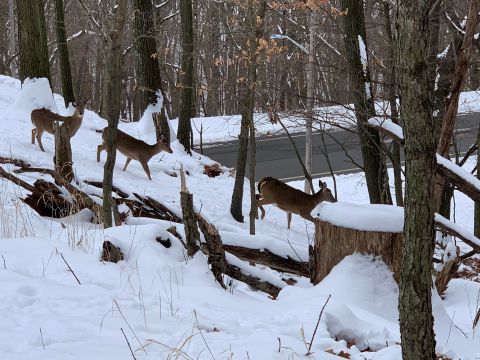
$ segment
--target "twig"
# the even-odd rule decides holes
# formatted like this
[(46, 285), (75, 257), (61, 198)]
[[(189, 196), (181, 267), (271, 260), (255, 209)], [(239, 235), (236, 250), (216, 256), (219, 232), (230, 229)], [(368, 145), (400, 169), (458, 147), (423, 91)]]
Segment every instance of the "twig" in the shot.
[(200, 328), (196, 312), (195, 308), (194, 310), (194, 314), (196, 321), (197, 327), (202, 338), (213, 360), (215, 360), (215, 358), (206, 340), (203, 335), (201, 328)]
[(113, 302), (117, 308), (123, 319), (127, 325), (142, 349), (147, 353), (143, 345), (140, 341), (133, 329), (128, 322), (126, 318), (120, 308), (116, 300), (113, 300)]
[(41, 326), (40, 329), (40, 334), (43, 348), (45, 351), (45, 346), (43, 336)]
[(6, 265), (6, 261), (2, 253), (1, 256), (3, 260), (3, 264), (5, 271), (7, 269)]
[(61, 256), (63, 260), (67, 266), (68, 267), (68, 271), (72, 273), (79, 285), (81, 285), (81, 283), (79, 279), (78, 278), (75, 273), (65, 259), (62, 253), (60, 253)]
[(121, 330), (121, 331), (125, 339), (130, 350), (132, 356), (134, 360), (136, 360), (136, 358), (133, 351), (131, 346), (125, 333), (122, 327)]
[(317, 321), (311, 340), (309, 344), (308, 351), (306, 355), (308, 356), (311, 355), (311, 348), (313, 344), (314, 338), (315, 336), (324, 310), (331, 297), (331, 294), (330, 294), (327, 299), (322, 308)]

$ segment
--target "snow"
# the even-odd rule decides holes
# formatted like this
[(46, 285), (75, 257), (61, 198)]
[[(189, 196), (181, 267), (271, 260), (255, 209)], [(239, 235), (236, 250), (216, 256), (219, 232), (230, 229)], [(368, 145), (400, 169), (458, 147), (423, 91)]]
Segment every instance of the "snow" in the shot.
[(435, 216), (435, 221), (444, 225), (449, 228), (450, 228), (466, 239), (470, 241), (480, 247), (480, 239), (479, 239), (470, 232), (466, 230), (457, 224), (447, 219), (441, 215), (436, 213)]
[(436, 154), (436, 157), (437, 163), (447, 168), (451, 171), (470, 184), (480, 191), (480, 180), (470, 173), (463, 168), (457, 165), (451, 161), (445, 158), (438, 154)]
[(321, 220), (339, 226), (354, 229), (366, 231), (393, 232), (402, 232), (404, 221), (404, 208), (390, 205), (366, 204), (361, 205), (342, 202), (332, 203), (322, 202), (311, 212), (312, 216), (317, 217)]
[(404, 139), (402, 127), (397, 124), (394, 123), (389, 119), (375, 117), (369, 119), (368, 122), (371, 125), (377, 126), (384, 129), (393, 134), (398, 138), (402, 140)]
[[(341, 351), (351, 354), (351, 359), (401, 360), (397, 305), (398, 289), (390, 271), (384, 263), (369, 256), (355, 254), (345, 258), (318, 286), (312, 286), (307, 279), (250, 265), (227, 253), (228, 259), (244, 271), (272, 282), (283, 289), (275, 301), (239, 282), (226, 278), (227, 292), (213, 278), (206, 257), (199, 252), (193, 259), (187, 259), (182, 244), (166, 230), (174, 225), (180, 234), (184, 233), (183, 225), (160, 220), (129, 217), (124, 225), (108, 229), (90, 223), (91, 213), (87, 210), (63, 219), (42, 218), (20, 200), (27, 192), (10, 182), (0, 178), (0, 319), (0, 359), (132, 359), (125, 336), (138, 359), (228, 359), (288, 359), (304, 357), (321, 309), (330, 294), (312, 346), (313, 358), (334, 360)], [(119, 153), (114, 175), (114, 185), (125, 191), (153, 197), (179, 214), (179, 179), (166, 173), (177, 172), (181, 163), (188, 170), (187, 185), (193, 196), (195, 207), (216, 226), (225, 243), (261, 249), (266, 247), (279, 255), (306, 260), (314, 229), (313, 224), (293, 215), (291, 230), (287, 230), (284, 211), (268, 205), (265, 220), (256, 222), (257, 236), (248, 235), (248, 224), (235, 223), (228, 210), (234, 179), (226, 174), (212, 179), (203, 174), (203, 166), (214, 162), (201, 154), (186, 155), (180, 146), (172, 146), (174, 154), (159, 154), (150, 161), (153, 180), (148, 181), (139, 163), (133, 162), (125, 173), (121, 171), (125, 158)], [(54, 143), (52, 135), (44, 134), (45, 154), (30, 142), (31, 126), (29, 112), (36, 107), (48, 106), (64, 115), (74, 110), (65, 108), (61, 96), (53, 96), (43, 80), (28, 82), (21, 88), (19, 81), (0, 75), (0, 137), (6, 140), (0, 150), (0, 155), (22, 159), (38, 167), (52, 167)], [(474, 336), (469, 317), (475, 308), (479, 285), (465, 280), (453, 279), (444, 300), (434, 296), (434, 311), (437, 336), (437, 351), (455, 358), (474, 359), (480, 355), (480, 341)], [(86, 185), (83, 180), (102, 180), (103, 162), (96, 163), (96, 147), (102, 139), (95, 130), (104, 128), (107, 122), (91, 111), (86, 111), (82, 126), (72, 141), (75, 175), (85, 191), (98, 195), (98, 189)], [(350, 174), (337, 177), (339, 198), (346, 203), (324, 204), (319, 211), (338, 220), (340, 211), (354, 211), (344, 218), (360, 217), (362, 211), (393, 222), (398, 211), (394, 209), (369, 208), (365, 180), (362, 174)], [(121, 129), (149, 141), (154, 141), (149, 121), (153, 108), (147, 111), (139, 123), (121, 123)], [(473, 203), (461, 194), (456, 194), (457, 224), (472, 229)], [(125, 259), (116, 264), (99, 261), (102, 243), (106, 238), (124, 250)], [(172, 246), (167, 249), (156, 241), (157, 237), (171, 239)], [(18, 175), (29, 184), (36, 180), (35, 173)], [(213, 136), (227, 138), (228, 124)], [(297, 280), (295, 286), (286, 286), (283, 277)], [(244, 189), (246, 199), (250, 198), (248, 182)], [(0, 165), (6, 170), (13, 171), (14, 165)], [(244, 214), (249, 212), (248, 200), (243, 205)], [(301, 181), (290, 184), (298, 188), (304, 187)], [(80, 286), (67, 266), (72, 269), (80, 281)], [(175, 120), (171, 120), (172, 132), (176, 129)], [(373, 352), (360, 352), (368, 346)], [(456, 327), (468, 334), (466, 339)], [(346, 342), (353, 339), (356, 343), (351, 346)], [(474, 166), (474, 158), (466, 166)]]

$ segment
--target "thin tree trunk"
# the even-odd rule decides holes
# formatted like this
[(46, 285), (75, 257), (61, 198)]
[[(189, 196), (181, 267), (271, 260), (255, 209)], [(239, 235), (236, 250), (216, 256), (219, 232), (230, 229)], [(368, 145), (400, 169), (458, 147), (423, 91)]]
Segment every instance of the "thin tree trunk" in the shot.
[(182, 82), (180, 111), (177, 137), (180, 143), (184, 146), (187, 153), (191, 153), (191, 135), (192, 131), (191, 124), (191, 117), (194, 92), (193, 86), (194, 80), (194, 62), (193, 29), (192, 0), (180, 0), (180, 9), (182, 33), (182, 65), (181, 69), (182, 75)]
[(117, 132), (120, 110), (122, 71), (123, 56), (122, 55), (122, 44), (126, 18), (127, 0), (119, 0), (115, 15), (114, 25), (109, 35), (106, 64), (107, 66), (107, 78), (105, 82), (106, 93), (105, 100), (105, 111), (108, 124), (107, 153), (107, 159), (104, 166), (103, 193), (103, 217), (104, 227), (111, 227), (113, 223), (112, 220), (112, 210), (115, 206), (112, 197), (112, 190), (113, 174), (116, 157), (116, 146)]
[[(383, 9), (385, 20), (386, 33), (388, 44), (387, 58), (388, 56), (386, 67), (391, 70), (386, 76), (387, 80), (386, 85), (386, 91), (389, 101), (391, 118), (393, 123), (399, 124), (399, 120), (397, 104), (397, 98), (395, 92), (397, 84), (394, 47), (394, 40), (392, 32), (392, 28), (390, 14), (390, 3), (384, 0)], [(396, 206), (404, 206), (403, 195), (403, 189), (401, 165), (401, 160), (400, 155), (401, 151), (399, 142), (393, 141), (392, 144), (392, 159), (394, 175), (394, 182), (396, 202)]]
[(432, 289), (432, 268), (433, 246), (435, 238), (434, 223), (434, 189), (433, 184), (435, 177), (435, 141), (433, 113), (433, 88), (431, 84), (429, 67), (435, 65), (428, 61), (432, 30), (428, 15), (435, 0), (400, 0), (398, 10), (398, 50), (397, 54), (401, 108), (405, 137), (406, 174), (404, 242), (399, 287), (399, 307), (402, 355), (403, 360), (436, 359), (431, 297)]
[[(134, 22), (135, 38), (136, 64), (138, 99), (139, 113), (143, 112), (149, 104), (157, 104), (158, 92), (160, 91), (164, 97), (157, 51), (156, 36), (157, 34), (155, 28), (153, 16), (154, 12), (151, 0), (133, 0), (134, 10)], [(134, 117), (134, 119), (139, 119), (139, 117)]]
[[(255, 94), (257, 74), (257, 55), (258, 40), (262, 35), (264, 26), (263, 22), (266, 10), (266, 1), (262, 0), (256, 13), (253, 10), (253, 0), (249, 0), (248, 7), (248, 16), (249, 36), (246, 42), (246, 47), (248, 47), (248, 73), (245, 88), (245, 93), (243, 101), (243, 107), (241, 123), (241, 130), (239, 138), (239, 144), (235, 181), (230, 211), (235, 220), (243, 223), (243, 215), (242, 211), (243, 195), (245, 172), (247, 156), (249, 134), (254, 137), (250, 141), (252, 154), (251, 155), (251, 171), (255, 164), (255, 145), (253, 116), (255, 101)], [(254, 224), (251, 223), (255, 221), (256, 214), (255, 201), (255, 186), (250, 183), (251, 195), (250, 226), (250, 231), (254, 230)], [(253, 172), (250, 176), (250, 181), (255, 181)]]
[(43, 0), (17, 0), (17, 11), (19, 31), (18, 30), (19, 39), (20, 77), (22, 81), (26, 78), (39, 78), (43, 77), (48, 79), (51, 84), (51, 78), (48, 57), (47, 37), (46, 30), (43, 6)]
[[(474, 207), (474, 235), (479, 238), (480, 238), (480, 202), (475, 202)], [(477, 162), (476, 175), (479, 180), (480, 178), (480, 125), (479, 125), (477, 133)]]
[(69, 53), (67, 41), (64, 14), (64, 5), (63, 0), (55, 0), (56, 25), (57, 43), (59, 53), (62, 85), (62, 92), (64, 99), (65, 105), (67, 108), (69, 104), (75, 101), (75, 97), (74, 93), (70, 63)]
[[(346, 55), (348, 66), (350, 83), (353, 90), (353, 99), (357, 124), (357, 129), (360, 139), (364, 168), (369, 195), (371, 203), (391, 204), (392, 203), (388, 180), (385, 158), (382, 154), (380, 137), (378, 131), (370, 127), (366, 126), (367, 120), (375, 114), (370, 75), (367, 63), (368, 53), (364, 16), (363, 1), (353, 0), (341, 0), (342, 11), (347, 13), (343, 18), (344, 22)], [(365, 50), (360, 50), (362, 46)], [(365, 59), (360, 58), (365, 55)], [(363, 51), (364, 55), (360, 52)]]

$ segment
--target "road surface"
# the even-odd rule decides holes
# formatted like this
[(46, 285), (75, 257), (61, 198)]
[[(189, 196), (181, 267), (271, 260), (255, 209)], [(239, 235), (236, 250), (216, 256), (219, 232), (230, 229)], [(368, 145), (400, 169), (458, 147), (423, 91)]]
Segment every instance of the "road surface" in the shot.
[[(326, 148), (333, 169), (337, 175), (359, 171), (357, 164), (362, 164), (359, 140), (357, 134), (343, 130), (328, 133), (323, 135), (315, 131), (313, 135), (313, 166), (312, 173), (314, 177), (328, 176), (330, 172), (324, 153)], [(303, 179), (303, 173), (290, 141), (286, 135), (267, 137), (258, 137), (256, 143), (256, 170), (255, 177), (257, 181), (266, 176), (271, 176), (287, 181)], [(470, 114), (466, 115), (459, 115), (456, 125), (457, 144), (461, 152), (465, 151), (476, 140), (478, 124), (480, 118), (480, 114)], [(214, 144), (203, 150), (206, 155), (222, 164), (229, 167), (235, 167), (237, 159), (238, 141)], [(291, 134), (303, 160), (305, 152), (305, 141), (303, 133)]]

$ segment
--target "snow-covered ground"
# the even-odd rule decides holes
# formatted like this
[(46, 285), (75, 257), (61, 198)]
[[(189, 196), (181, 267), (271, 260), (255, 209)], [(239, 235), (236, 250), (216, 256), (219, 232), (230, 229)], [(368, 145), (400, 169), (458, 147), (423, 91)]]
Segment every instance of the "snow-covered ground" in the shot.
[[(306, 279), (290, 276), (298, 280), (296, 286), (286, 286), (277, 272), (265, 271), (267, 277), (284, 286), (276, 301), (234, 280), (226, 292), (215, 282), (203, 253), (188, 261), (182, 246), (165, 230), (174, 224), (182, 234), (183, 226), (160, 220), (129, 218), (125, 225), (105, 230), (86, 221), (89, 216), (88, 211), (60, 220), (42, 218), (18, 199), (26, 192), (10, 182), (0, 180), (0, 359), (133, 359), (128, 342), (138, 359), (304, 359), (322, 307), (330, 295), (311, 348), (314, 359), (339, 359), (334, 354), (347, 353), (354, 359), (397, 360), (401, 358), (397, 306), (398, 288), (385, 265), (368, 256), (352, 255), (340, 263), (323, 282), (313, 288)], [(234, 179), (226, 174), (212, 179), (202, 174), (204, 164), (212, 164), (211, 160), (198, 154), (187, 156), (178, 143), (172, 143), (173, 154), (159, 154), (149, 162), (153, 180), (149, 182), (139, 163), (133, 161), (126, 172), (121, 171), (125, 158), (119, 154), (113, 184), (125, 191), (151, 196), (178, 213), (180, 180), (167, 174), (179, 171), (180, 163), (188, 170), (187, 185), (194, 197), (195, 207), (217, 226), (225, 243), (272, 248), (277, 252), (306, 259), (314, 230), (311, 224), (294, 215), (291, 230), (287, 230), (286, 214), (269, 205), (265, 220), (257, 222), (257, 236), (249, 236), (247, 224), (236, 223), (228, 213)], [(0, 138), (4, 140), (0, 155), (25, 160), (34, 166), (51, 167), (54, 145), (52, 135), (44, 135), (45, 154), (30, 143), (31, 129), (29, 114), (34, 107), (47, 105), (63, 114), (68, 113), (58, 95), (53, 102), (44, 84), (37, 83), (20, 91), (20, 82), (0, 75)], [(433, 296), (438, 352), (454, 358), (480, 359), (480, 342), (471, 323), (480, 304), (480, 284), (462, 279), (452, 280), (444, 300)], [(100, 164), (96, 162), (96, 148), (102, 137), (94, 130), (103, 128), (107, 122), (87, 110), (82, 127), (72, 141), (74, 166), (77, 180), (102, 180), (104, 153)], [(361, 204), (369, 203), (365, 182), (361, 173), (337, 177), (340, 201)], [(456, 194), (456, 223), (472, 230), (473, 203), (461, 194)], [(100, 247), (107, 238), (125, 250), (125, 260), (116, 264), (99, 261)], [(138, 123), (121, 125), (123, 130), (150, 141), (148, 114)], [(167, 249), (156, 241), (156, 237), (171, 238), (173, 246)], [(33, 176), (25, 173), (21, 178), (32, 183)], [(303, 187), (303, 182), (295, 182), (292, 186)], [(249, 189), (246, 183), (245, 196), (248, 200)], [(249, 213), (247, 200), (242, 208)], [(68, 271), (69, 265), (76, 275)]]

